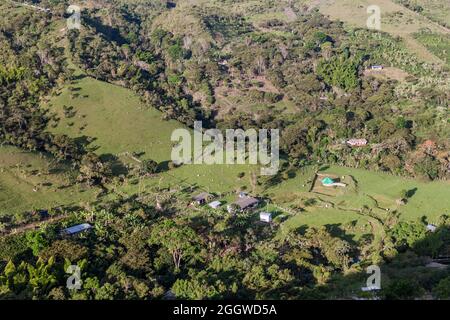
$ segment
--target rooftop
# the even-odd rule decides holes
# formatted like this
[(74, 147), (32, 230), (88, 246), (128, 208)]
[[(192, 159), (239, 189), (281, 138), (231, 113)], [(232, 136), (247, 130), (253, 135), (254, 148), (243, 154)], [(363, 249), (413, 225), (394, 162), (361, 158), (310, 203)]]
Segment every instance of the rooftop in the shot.
[(242, 197), (244, 198), (240, 198), (234, 203), (237, 205), (242, 209), (245, 209), (258, 203), (259, 203), (259, 200), (255, 198), (251, 197)]
[(219, 201), (214, 201), (210, 203), (207, 205), (213, 208), (219, 208), (217, 207), (221, 206), (222, 203)]
[(207, 199), (211, 197), (212, 195), (206, 192), (203, 192), (193, 197), (193, 200), (198, 201), (206, 200)]
[(62, 230), (62, 233), (70, 235), (82, 232), (92, 228), (92, 226), (91, 225), (87, 223), (83, 223), (83, 224), (76, 225)]

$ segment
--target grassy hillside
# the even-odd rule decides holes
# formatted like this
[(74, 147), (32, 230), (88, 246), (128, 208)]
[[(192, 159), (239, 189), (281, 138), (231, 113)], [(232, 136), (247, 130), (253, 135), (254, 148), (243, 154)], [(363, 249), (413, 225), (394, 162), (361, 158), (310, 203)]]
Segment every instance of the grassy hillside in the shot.
[(418, 32), (415, 36), (418, 41), (428, 48), (428, 50), (432, 52), (437, 56), (441, 58), (449, 67), (450, 65), (450, 34), (444, 35), (446, 34), (439, 34), (427, 32)]
[(446, 1), (426, 0), (396, 0), (394, 1), (405, 6), (417, 12), (435, 22), (439, 23), (439, 24), (448, 28), (450, 25), (449, 17), (450, 13), (450, 2)]
[(22, 151), (13, 147), (2, 146), (0, 149), (0, 217), (23, 212), (35, 209), (48, 209), (59, 206), (70, 205), (78, 205), (82, 202), (92, 201), (96, 192), (96, 188), (91, 188), (87, 189), (82, 186), (70, 186), (66, 187), (72, 179), (75, 173), (63, 165), (57, 165), (52, 163), (50, 159), (36, 153)]
[[(60, 119), (57, 126), (53, 129), (55, 133), (64, 133), (81, 141), (91, 140), (89, 147), (95, 148), (96, 153), (103, 156), (112, 155), (120, 157), (126, 153), (137, 153), (142, 154), (141, 159), (152, 159), (163, 164), (167, 163), (171, 157), (172, 143), (170, 139), (173, 130), (186, 127), (182, 124), (173, 120), (167, 121), (162, 119), (162, 113), (153, 108), (145, 107), (141, 104), (139, 97), (127, 89), (93, 79), (88, 76), (74, 82), (72, 91), (67, 87), (63, 89), (61, 94), (50, 101), (47, 106), (51, 111), (56, 113)], [(184, 166), (163, 174), (162, 182), (151, 179), (144, 184), (153, 185), (157, 182), (169, 185), (175, 185), (188, 180), (190, 184), (208, 188), (214, 186), (217, 192), (228, 191), (235, 187), (238, 173), (250, 171), (250, 166), (243, 165), (229, 166), (216, 165), (206, 166), (192, 165), (194, 166)], [(122, 190), (128, 192), (135, 192), (138, 186), (126, 185)], [(72, 107), (72, 118), (64, 115), (64, 106)], [(127, 162), (127, 157), (121, 157), (123, 161)], [(243, 184), (247, 184), (247, 178)]]
[[(295, 177), (268, 188), (259, 186), (252, 191), (273, 196), (274, 203), (286, 208), (302, 207), (306, 211), (290, 217), (284, 225), (284, 231), (304, 225), (343, 225), (357, 221), (349, 232), (358, 236), (370, 232), (372, 219), (359, 212), (365, 206), (376, 210), (381, 218), (386, 218), (386, 214), (375, 208), (374, 200), (379, 207), (400, 212), (400, 219), (413, 220), (425, 215), (431, 220), (445, 214), (450, 206), (450, 182), (434, 182), (430, 183), (362, 170), (337, 167), (332, 167), (323, 172), (338, 175), (352, 176), (358, 183), (357, 191), (347, 191), (331, 196), (317, 194), (309, 191), (314, 175), (313, 168), (295, 171)], [(126, 163), (127, 158), (119, 156), (126, 152), (144, 152), (142, 159), (149, 158), (164, 163), (170, 160), (171, 145), (170, 138), (172, 130), (183, 127), (179, 122), (162, 120), (160, 112), (141, 105), (138, 97), (126, 89), (85, 77), (75, 82), (72, 86), (75, 90), (66, 88), (48, 104), (51, 110), (57, 113), (61, 119), (58, 126), (53, 130), (81, 139), (88, 137), (95, 138), (90, 146), (97, 146), (96, 152), (101, 155), (111, 154), (117, 156)], [(196, 187), (211, 192), (223, 194), (223, 200), (232, 201), (235, 197), (231, 191), (246, 188), (251, 191), (251, 172), (257, 172), (257, 168), (246, 165), (186, 165), (176, 169), (163, 172), (159, 177), (147, 178), (140, 183), (126, 183), (116, 190), (130, 194), (160, 185), (171, 188), (184, 187)], [(404, 189), (410, 190), (418, 189), (405, 206), (396, 205), (396, 201)], [(74, 116), (67, 118), (64, 114), (63, 105), (73, 107)], [(306, 207), (304, 201), (312, 198), (316, 202)], [(238, 178), (239, 172), (245, 172), (244, 178)], [(277, 209), (273, 205), (269, 205), (269, 209)], [(326, 207), (327, 202), (334, 207)]]
[[(332, 190), (330, 195), (319, 194), (315, 192), (308, 192), (314, 176), (313, 170), (308, 170), (303, 174), (299, 172), (298, 176), (282, 183), (268, 191), (274, 194), (274, 201), (287, 206), (302, 207), (306, 210), (297, 214), (288, 219), (284, 225), (285, 231), (305, 225), (312, 226), (337, 224), (347, 230), (349, 234), (353, 234), (359, 236), (366, 233), (378, 233), (371, 230), (372, 226), (369, 222), (379, 224), (373, 217), (379, 218), (382, 222), (386, 220), (396, 211), (400, 220), (411, 221), (426, 216), (429, 222), (435, 222), (440, 215), (449, 214), (450, 202), (450, 182), (446, 181), (426, 182), (356, 169), (331, 166), (320, 173), (338, 176), (352, 177), (356, 183), (356, 188), (351, 184), (345, 189)], [(396, 202), (400, 197), (402, 190), (412, 190), (413, 194), (406, 204), (400, 205)], [(311, 205), (305, 206), (305, 199), (315, 199)], [(354, 226), (345, 225), (353, 221), (358, 221)]]
[(329, 16), (333, 19), (338, 19), (353, 27), (366, 28), (366, 23), (369, 16), (366, 10), (369, 5), (378, 5), (381, 10), (381, 14), (382, 22), (381, 31), (389, 33), (402, 38), (408, 48), (424, 61), (429, 63), (444, 64), (442, 60), (431, 52), (421, 43), (414, 38), (414, 34), (423, 28), (427, 28), (434, 32), (441, 34), (448, 34), (449, 31), (438, 24), (419, 14), (405, 7), (390, 0), (376, 0), (372, 1), (364, 0), (342, 0), (338, 1), (330, 0), (319, 2), (319, 10), (325, 15)]
[[(59, 123), (54, 131), (58, 133), (65, 133), (76, 138), (90, 137), (95, 138), (91, 146), (98, 146), (97, 153), (102, 154), (117, 154), (125, 152), (145, 152), (144, 158), (149, 158), (159, 161), (167, 160), (171, 150), (170, 137), (172, 131), (182, 126), (174, 121), (162, 121), (160, 112), (150, 108), (144, 108), (141, 104), (138, 97), (128, 90), (117, 86), (98, 81), (87, 76), (74, 83), (72, 92), (68, 87), (64, 88), (59, 96), (50, 101), (48, 105), (52, 111), (56, 112), (60, 119)], [(72, 107), (75, 114), (71, 117), (65, 117), (63, 106)]]
[[(115, 156), (125, 163), (131, 159), (122, 156), (127, 153), (141, 153), (141, 159), (153, 159), (164, 165), (169, 161), (172, 144), (170, 137), (173, 130), (184, 127), (179, 122), (162, 120), (162, 113), (154, 109), (144, 106), (137, 95), (125, 88), (99, 81), (81, 74), (77, 80), (63, 89), (58, 96), (54, 97), (44, 106), (57, 114), (60, 120), (52, 130), (56, 133), (64, 133), (88, 145), (105, 158)], [(398, 177), (381, 175), (364, 171), (354, 173), (352, 169), (336, 169), (336, 175), (341, 170), (352, 170), (345, 174), (354, 176), (362, 186), (360, 191), (354, 194), (343, 194), (336, 197), (325, 197), (323, 200), (337, 203), (344, 208), (335, 214), (329, 214), (334, 210), (324, 210), (322, 200), (318, 201), (319, 205), (307, 207), (304, 222), (325, 224), (343, 220), (355, 219), (355, 212), (347, 209), (358, 210), (365, 205), (371, 205), (372, 201), (367, 195), (375, 198), (384, 207), (396, 210), (395, 201), (398, 193), (404, 188), (409, 188), (409, 183)], [(126, 183), (120, 187), (120, 191), (130, 193), (157, 185), (173, 186), (184, 185), (196, 186), (212, 192), (224, 193), (241, 188), (250, 188), (251, 173), (257, 170), (249, 166), (220, 166), (187, 166), (164, 172), (157, 178), (146, 179), (142, 184)], [(374, 3), (382, 6), (383, 25), (387, 32), (407, 38), (425, 25), (436, 32), (443, 31), (426, 20), (421, 20), (417, 23), (412, 23), (415, 14), (401, 6), (385, 0)], [(256, 191), (276, 194), (276, 200), (289, 206), (303, 205), (302, 201), (317, 195), (308, 193), (308, 187), (313, 174), (296, 172), (298, 176), (266, 190), (260, 186)], [(273, 6), (270, 12), (263, 11), (265, 2), (232, 3), (231, 12), (245, 16), (247, 22), (258, 28), (262, 22), (273, 19), (289, 20), (286, 2)], [(333, 18), (342, 19), (356, 26), (364, 27), (367, 17), (365, 9), (369, 2), (361, 1), (357, 4), (351, 2), (321, 1), (319, 9)], [(420, 192), (405, 206), (401, 208), (402, 217), (413, 218), (426, 214), (432, 217), (440, 215), (447, 204), (439, 201), (444, 207), (431, 205), (422, 200), (420, 195), (435, 194), (433, 189), (440, 189), (439, 182), (432, 184), (423, 184)], [(177, 6), (154, 21), (154, 28), (175, 26), (179, 27), (185, 9), (191, 13), (185, 20), (185, 27), (192, 23), (201, 21), (193, 7), (202, 3), (202, 10), (212, 10), (204, 1), (190, 2), (181, 1)], [(203, 33), (202, 29), (192, 31), (194, 36), (201, 34), (204, 40), (212, 41), (211, 34)], [(218, 96), (232, 104), (237, 104), (232, 95), (227, 93), (226, 97)], [(183, 34), (185, 30), (180, 28), (171, 32)], [(243, 178), (236, 178), (241, 171), (245, 173)], [(280, 102), (280, 109), (289, 108)], [(299, 222), (294, 225), (300, 224), (303, 218), (295, 217)], [(265, 82), (264, 87), (271, 88), (270, 83)], [(420, 184), (411, 179), (410, 185)], [(385, 184), (393, 187), (385, 190)], [(308, 214), (318, 212), (317, 217)], [(222, 30), (228, 30), (225, 23)]]
[[(169, 292), (176, 299), (392, 299), (449, 299), (450, 272), (435, 264), (450, 254), (450, 148), (449, 133), (448, 30), (437, 15), (437, 8), (424, 0), (82, 0), (82, 29), (66, 28), (66, 0), (31, 1), (50, 10), (8, 4), (0, 17), (0, 67), (0, 299), (143, 300), (166, 299)], [(175, 165), (171, 160), (173, 131), (187, 128), (200, 118), (206, 127), (222, 129), (279, 129), (281, 165), (278, 174), (261, 177), (259, 165)], [(257, 209), (227, 212), (226, 205), (235, 202), (240, 190), (260, 199)], [(366, 281), (366, 266), (382, 267), (382, 291), (360, 292)], [(381, 32), (366, 29), (367, 5), (379, 4), (383, 20)], [(67, 289), (67, 262), (80, 266), (84, 285), (78, 290)], [(193, 203), (191, 197), (206, 190), (222, 203), (218, 208)], [(77, 235), (65, 235), (64, 228), (89, 222), (90, 230)], [(269, 212), (272, 218), (262, 222), (261, 212)]]

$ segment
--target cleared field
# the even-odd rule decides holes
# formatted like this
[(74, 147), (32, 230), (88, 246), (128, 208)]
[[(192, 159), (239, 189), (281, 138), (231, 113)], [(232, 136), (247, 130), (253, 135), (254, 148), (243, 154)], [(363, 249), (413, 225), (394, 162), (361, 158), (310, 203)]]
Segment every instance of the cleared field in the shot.
[(372, 76), (376, 78), (383, 79), (389, 79), (400, 81), (404, 81), (409, 75), (408, 73), (398, 68), (392, 67), (387, 67), (382, 70), (372, 70), (368, 69), (364, 71), (364, 75), (367, 76)]
[[(358, 237), (365, 233), (373, 232), (374, 222), (366, 212), (370, 212), (382, 219), (387, 218), (391, 212), (398, 211), (402, 220), (410, 221), (426, 216), (429, 222), (435, 221), (439, 216), (450, 213), (450, 181), (426, 182), (362, 170), (333, 166), (321, 172), (331, 176), (352, 176), (356, 183), (355, 189), (344, 192), (337, 192), (332, 196), (312, 193), (307, 190), (313, 181), (315, 173), (311, 171), (301, 174), (270, 189), (274, 196), (275, 202), (281, 202), (285, 206), (302, 206), (305, 211), (291, 217), (284, 223), (283, 230), (295, 229), (305, 225), (313, 226), (328, 225), (344, 225), (354, 221), (356, 225), (349, 227), (349, 233)], [(405, 205), (399, 205), (396, 201), (400, 196), (402, 190), (413, 190), (413, 195)], [(306, 199), (313, 199), (308, 206), (304, 204)]]
[[(252, 185), (252, 172), (260, 173), (256, 166), (243, 165), (185, 165), (176, 169), (165, 171), (158, 176), (146, 178), (139, 182), (127, 183), (116, 188), (118, 192), (130, 194), (145, 191), (156, 186), (172, 188), (187, 187), (194, 187), (214, 193), (222, 194), (221, 198), (231, 202), (235, 196), (234, 190), (243, 189), (270, 196), (274, 202), (267, 207), (271, 210), (277, 206), (298, 212), (297, 214), (288, 214), (289, 218), (282, 224), (282, 232), (303, 226), (334, 225), (344, 226), (347, 233), (356, 237), (369, 233), (379, 234), (380, 224), (374, 219), (366, 215), (368, 210), (377, 214), (380, 219), (386, 218), (390, 212), (397, 210), (400, 214), (400, 219), (411, 220), (427, 216), (430, 222), (441, 215), (450, 213), (450, 182), (436, 182), (430, 183), (362, 170), (337, 167), (332, 167), (320, 172), (331, 176), (346, 177), (344, 182), (349, 184), (354, 183), (351, 188), (328, 195), (309, 192), (316, 172), (313, 167), (295, 171), (295, 177), (277, 182), (270, 187)], [(72, 85), (75, 89), (65, 88), (61, 94), (50, 101), (49, 108), (60, 116), (61, 120), (54, 130), (80, 139), (95, 138), (92, 144), (98, 147), (96, 152), (102, 155), (108, 154), (119, 155), (125, 152), (144, 152), (142, 158), (150, 158), (162, 163), (169, 161), (172, 147), (170, 136), (173, 130), (184, 126), (176, 121), (163, 121), (159, 111), (142, 106), (138, 97), (126, 89), (89, 78), (82, 78)], [(406, 205), (398, 205), (396, 201), (404, 189), (416, 191)], [(73, 107), (74, 116), (67, 118), (64, 111), (64, 105)], [(240, 172), (246, 173), (243, 178), (237, 178)], [(304, 208), (302, 212), (296, 208)]]
[[(450, 181), (422, 182), (417, 180), (399, 177), (381, 173), (376, 173), (363, 170), (338, 167), (331, 167), (325, 172), (332, 172), (341, 175), (352, 175), (358, 182), (358, 195), (363, 194), (369, 195), (377, 199), (381, 206), (385, 208), (397, 209), (401, 214), (401, 219), (410, 220), (426, 216), (433, 220), (441, 215), (450, 213)], [(400, 196), (402, 190), (415, 190), (414, 194), (409, 200), (407, 204), (399, 207), (395, 202)], [(348, 199), (349, 203), (361, 204), (360, 196)]]
[[(152, 159), (160, 163), (167, 163), (171, 158), (172, 147), (171, 134), (175, 129), (184, 128), (184, 125), (176, 121), (168, 121), (162, 120), (162, 113), (155, 109), (146, 107), (141, 104), (139, 97), (127, 89), (86, 77), (76, 81), (72, 86), (75, 90), (64, 89), (61, 94), (50, 101), (47, 106), (60, 117), (59, 125), (52, 130), (57, 133), (64, 133), (70, 136), (84, 141), (89, 138), (94, 140), (89, 146), (96, 148), (95, 152), (100, 155), (110, 155), (119, 156), (124, 153), (140, 152), (142, 159)], [(248, 185), (249, 178), (238, 180), (237, 175), (241, 172), (249, 173), (256, 168), (249, 165), (186, 165), (162, 174), (161, 180), (147, 179), (143, 182), (145, 191), (145, 186), (164, 185), (178, 185), (188, 180), (190, 185), (197, 185), (202, 188), (213, 186), (216, 192), (229, 191), (239, 185)], [(122, 188), (122, 192), (136, 192), (139, 186), (131, 184)], [(64, 106), (72, 107), (73, 116), (69, 118), (65, 116)]]
[(97, 188), (86, 189), (82, 186), (66, 186), (70, 181), (70, 175), (73, 174), (67, 167), (51, 163), (50, 159), (35, 153), (22, 151), (13, 147), (2, 146), (0, 149), (0, 216), (18, 213), (35, 209), (49, 209), (57, 206), (68, 205), (78, 205), (82, 202), (94, 200)]
[(415, 35), (415, 36), (418, 41), (428, 48), (428, 50), (432, 52), (446, 62), (447, 66), (450, 66), (450, 35), (438, 34), (434, 33), (421, 32)]
[[(53, 131), (57, 133), (64, 133), (79, 139), (95, 138), (90, 147), (98, 146), (96, 153), (101, 154), (112, 154), (117, 155), (124, 152), (144, 152), (143, 158), (149, 158), (158, 161), (164, 161), (170, 159), (171, 145), (170, 138), (172, 131), (184, 126), (175, 121), (163, 121), (161, 113), (154, 109), (144, 107), (137, 96), (127, 89), (110, 84), (98, 81), (92, 78), (84, 77), (73, 84), (73, 92), (67, 87), (62, 90), (61, 94), (50, 101), (48, 107), (59, 116), (60, 120), (57, 127)], [(73, 108), (74, 117), (65, 117), (64, 106)]]
[(446, 29), (423, 16), (389, 0), (328, 0), (324, 1), (310, 1), (310, 3), (315, 4), (319, 7), (320, 12), (328, 16), (332, 19), (337, 19), (347, 23), (351, 26), (361, 28), (367, 28), (367, 20), (369, 16), (366, 9), (371, 5), (376, 5), (380, 7), (381, 13), (381, 31), (389, 33), (395, 36), (400, 36), (404, 41), (405, 45), (424, 61), (430, 63), (443, 64), (442, 60), (427, 49), (427, 48), (414, 38), (413, 34), (423, 28), (427, 28), (434, 32), (442, 34), (449, 33)]
[(450, 1), (422, 0), (394, 0), (398, 3), (409, 3), (413, 7), (417, 6), (421, 8), (420, 14), (427, 17), (431, 20), (436, 22), (448, 28), (450, 25)]

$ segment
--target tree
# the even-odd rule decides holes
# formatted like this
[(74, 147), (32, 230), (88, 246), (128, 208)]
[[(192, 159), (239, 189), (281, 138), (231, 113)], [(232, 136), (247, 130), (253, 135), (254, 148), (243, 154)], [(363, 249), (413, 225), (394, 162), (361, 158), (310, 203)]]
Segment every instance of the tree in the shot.
[(149, 253), (148, 252), (148, 245), (146, 240), (148, 239), (148, 229), (138, 229), (133, 232), (122, 237), (119, 241), (124, 244), (127, 250), (125, 254), (121, 257), (120, 261), (131, 270), (138, 272), (146, 272), (150, 271), (151, 262)]
[(387, 300), (399, 300), (412, 299), (419, 296), (423, 293), (423, 289), (415, 280), (405, 279), (398, 279), (391, 282), (384, 290), (384, 295)]
[(144, 174), (153, 174), (158, 172), (158, 163), (155, 161), (151, 159), (147, 159), (141, 162), (141, 172)]
[(442, 279), (433, 289), (433, 293), (437, 298), (442, 299), (450, 299), (450, 277), (449, 277)]
[(172, 287), (172, 291), (177, 298), (186, 299), (198, 300), (207, 299), (212, 299), (216, 298), (221, 294), (220, 290), (226, 288), (225, 284), (224, 284), (213, 275), (208, 273), (208, 272), (204, 270), (199, 272), (194, 275), (189, 279), (177, 279)]
[(47, 294), (57, 283), (56, 271), (54, 267), (54, 259), (51, 258), (46, 261), (39, 258), (34, 266), (30, 263), (23, 261), (16, 267), (10, 260), (0, 276), (0, 287), (5, 286), (11, 291), (17, 294), (23, 293), (26, 296), (36, 297), (37, 298), (46, 296)]
[(425, 237), (426, 233), (426, 229), (424, 225), (421, 221), (416, 221), (414, 222), (401, 222), (395, 225), (395, 226), (391, 231), (391, 235), (394, 239), (397, 246), (405, 246), (407, 245), (412, 248), (417, 242)]
[(347, 58), (343, 55), (326, 60), (324, 59), (320, 61), (316, 69), (317, 74), (322, 77), (325, 82), (329, 85), (336, 86), (347, 91), (353, 90), (358, 87), (359, 83), (358, 72), (358, 68), (361, 60), (357, 57), (351, 58)]
[(240, 211), (240, 209), (239, 205), (235, 204), (237, 203), (233, 203), (229, 205), (229, 209), (230, 213), (235, 214)]
[(325, 227), (317, 228), (311, 228), (307, 230), (306, 235), (310, 246), (314, 248), (319, 248), (322, 254), (333, 267), (339, 268), (343, 270), (347, 270), (350, 264), (351, 259), (350, 255), (352, 248), (350, 244), (346, 241), (337, 237), (333, 237), (330, 233)]
[(72, 240), (65, 239), (61, 240), (57, 240), (52, 242), (48, 247), (41, 251), (39, 255), (41, 258), (48, 259), (53, 256), (57, 259), (63, 260), (67, 259), (71, 261), (78, 261), (87, 258), (88, 254), (88, 250), (86, 247), (79, 244)]
[(78, 177), (78, 181), (87, 181), (89, 185), (94, 185), (103, 183), (107, 181), (111, 177), (112, 173), (110, 166), (102, 161), (96, 154), (90, 152), (82, 157), (80, 164), (79, 170), (80, 174)]
[(106, 283), (105, 284), (96, 290), (95, 299), (98, 300), (114, 300), (118, 293), (118, 289), (116, 284)]
[(150, 244), (155, 244), (160, 245), (169, 251), (172, 256), (173, 262), (176, 270), (179, 270), (181, 265), (182, 259), (187, 260), (194, 257), (198, 252), (200, 248), (200, 240), (195, 231), (187, 225), (183, 225), (172, 220), (164, 220), (153, 227), (149, 241)]
[(171, 45), (168, 49), (168, 53), (172, 60), (174, 61), (182, 59), (184, 55), (184, 52), (182, 46), (177, 43), (178, 44)]
[(414, 166), (414, 171), (420, 175), (428, 178), (431, 180), (433, 180), (437, 178), (439, 174), (439, 168), (440, 164), (438, 160), (437, 160), (431, 156), (427, 155), (426, 155), (420, 159), (418, 159)]
[(45, 238), (43, 233), (39, 231), (35, 231), (37, 232), (28, 232), (26, 235), (27, 244), (31, 249), (34, 255), (38, 256), (41, 251), (45, 248), (47, 247), (48, 243), (47, 239)]

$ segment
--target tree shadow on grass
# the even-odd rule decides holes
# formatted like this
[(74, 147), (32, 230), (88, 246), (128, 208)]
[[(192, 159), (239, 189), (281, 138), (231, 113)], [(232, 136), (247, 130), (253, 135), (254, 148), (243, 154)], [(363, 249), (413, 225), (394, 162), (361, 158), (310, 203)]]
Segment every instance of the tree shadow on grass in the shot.
[(83, 136), (77, 137), (73, 139), (76, 144), (83, 150), (85, 150), (93, 152), (99, 149), (101, 147), (97, 146), (92, 146), (90, 145), (98, 139), (95, 137), (91, 137), (84, 135)]
[(129, 42), (123, 37), (122, 36), (119, 29), (111, 27), (102, 23), (100, 19), (96, 17), (92, 18), (88, 16), (85, 16), (83, 20), (89, 25), (95, 28), (97, 32), (103, 34), (108, 41), (112, 42), (112, 41), (116, 42), (120, 46), (127, 43)]
[(169, 165), (170, 161), (166, 160), (167, 161), (163, 161), (158, 164), (158, 168), (157, 169), (159, 173), (166, 172), (170, 170)]
[(113, 176), (117, 176), (123, 175), (127, 176), (129, 172), (128, 168), (127, 168), (121, 160), (115, 155), (109, 153), (107, 154), (102, 154), (100, 157), (101, 160), (110, 164)]
[(325, 225), (326, 230), (332, 235), (332, 236), (337, 237), (348, 242), (353, 246), (357, 246), (357, 242), (354, 239), (354, 235), (349, 235), (351, 234), (346, 233), (346, 231), (342, 229), (342, 225), (341, 223), (338, 223), (334, 224), (329, 224)]

